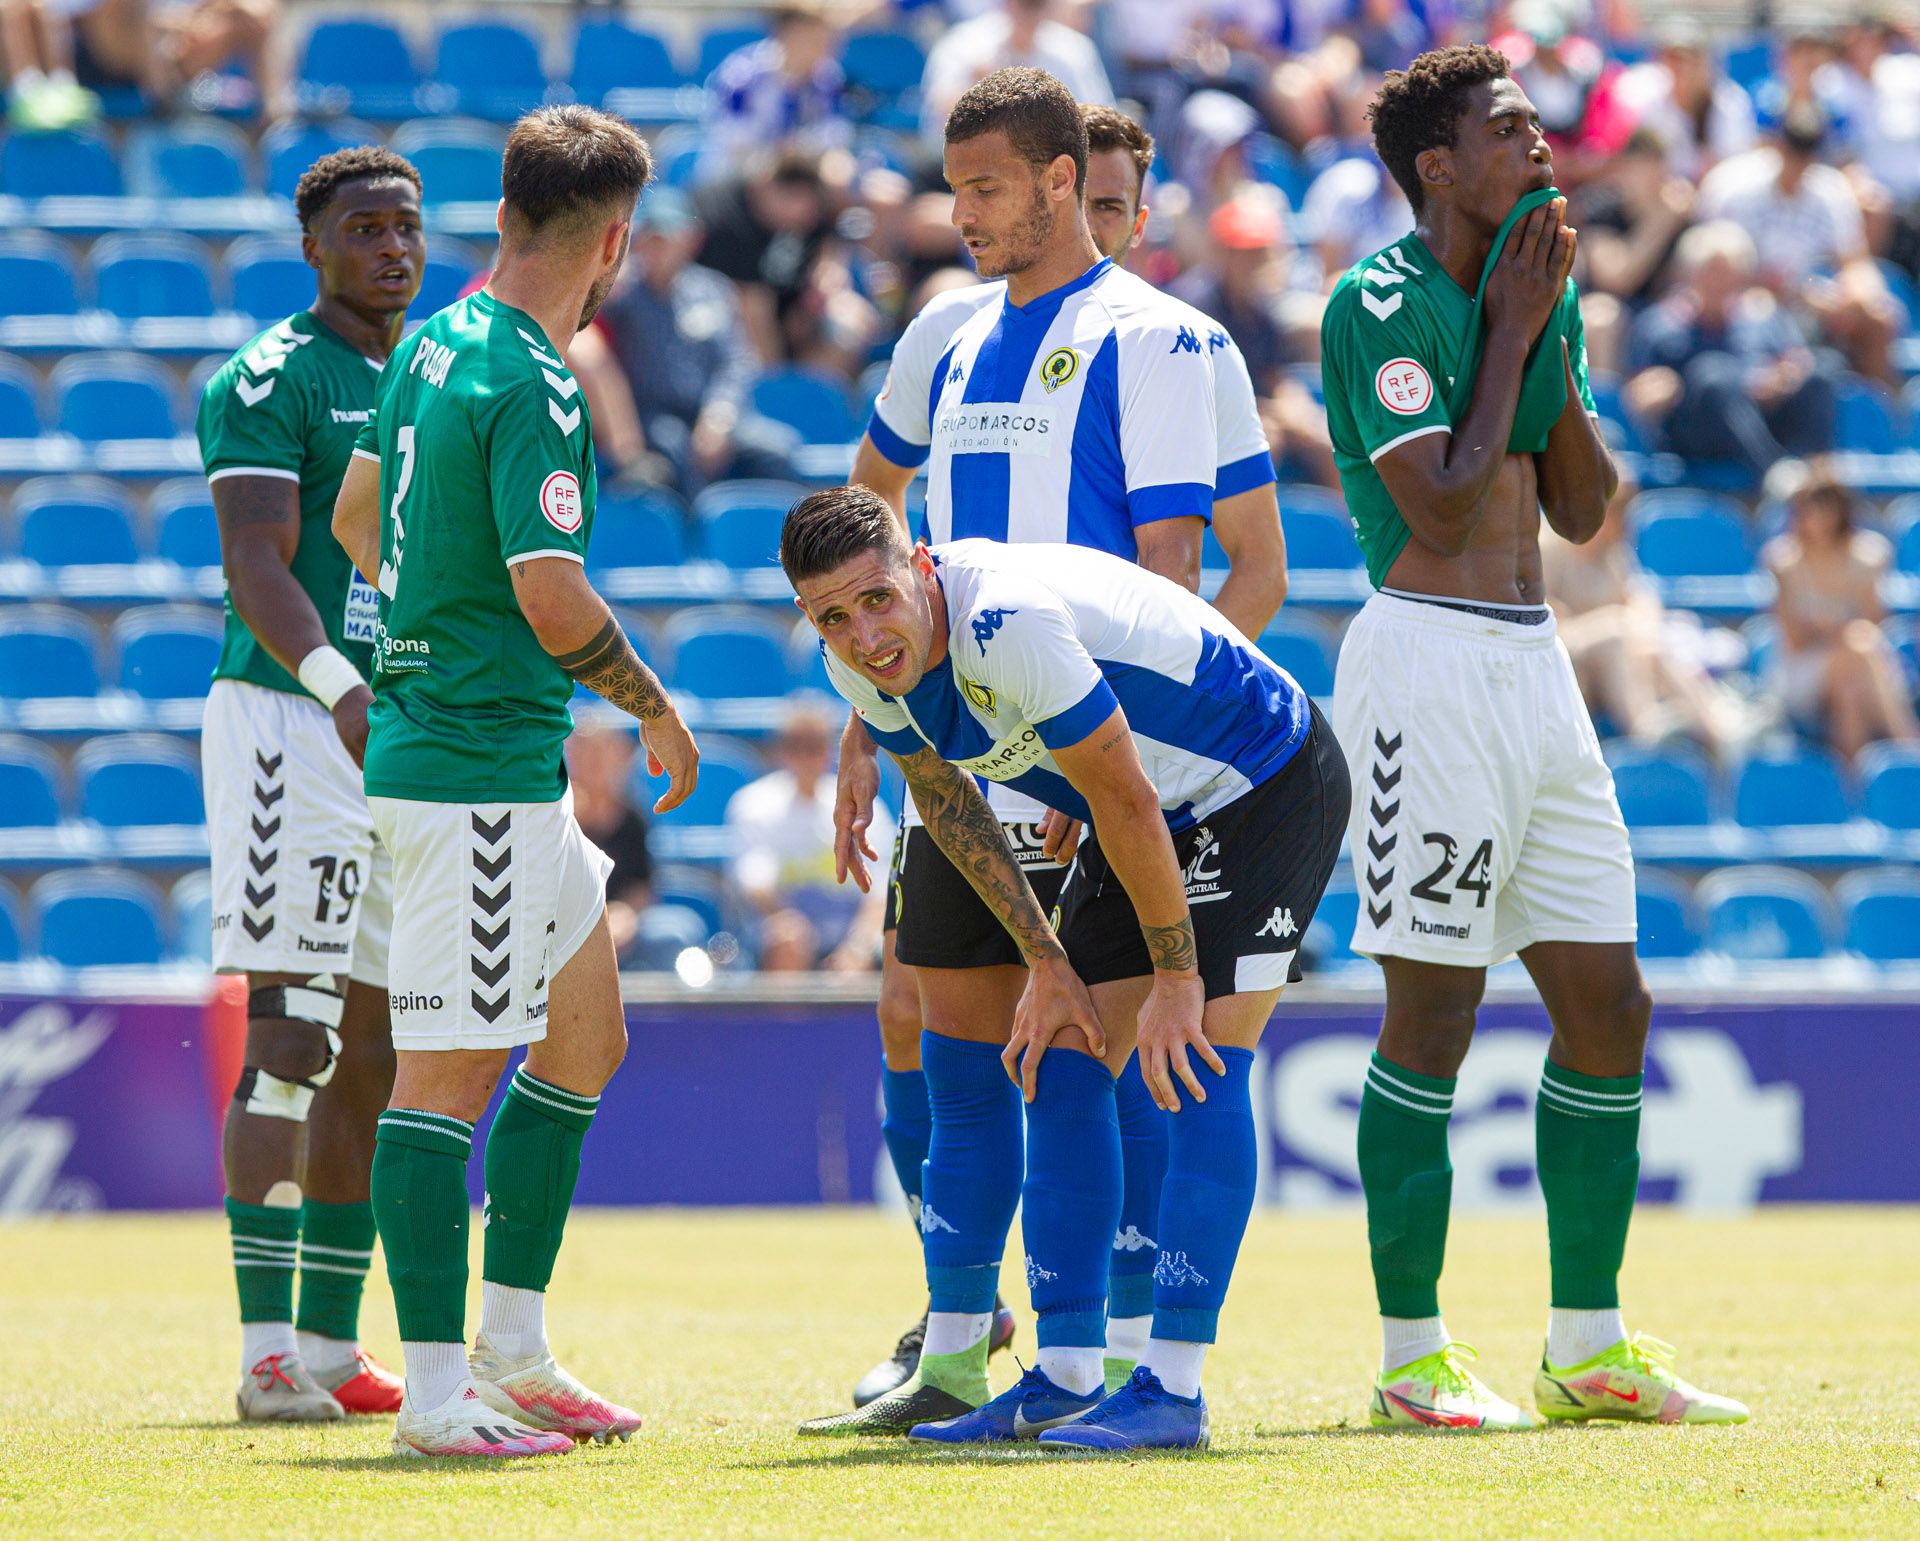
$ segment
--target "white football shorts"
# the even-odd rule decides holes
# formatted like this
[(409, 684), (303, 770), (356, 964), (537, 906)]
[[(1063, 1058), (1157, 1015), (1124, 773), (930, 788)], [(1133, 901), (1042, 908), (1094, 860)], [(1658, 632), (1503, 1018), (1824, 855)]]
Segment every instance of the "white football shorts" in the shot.
[(312, 698), (223, 678), (209, 689), (202, 732), (203, 781), (210, 838), (213, 912), (212, 955), (217, 972), (330, 973), (379, 988), (387, 986), (393, 879), (387, 855), (376, 836), (360, 772), (339, 740), (330, 713)]
[(1527, 608), (1505, 619), (1387, 593), (1371, 596), (1347, 632), (1338, 660), (1334, 721), (1349, 763), (1353, 792), (1348, 837), (1360, 902), (1353, 947), (1358, 953), (1467, 967), (1488, 967), (1539, 941), (1633, 942), (1637, 934), (1633, 861), (1611, 776), (1550, 612)]
[(379, 797), (369, 799), (376, 827), (393, 857), (394, 932), (390, 995), (394, 1045), (407, 1050), (495, 1049), (535, 1043), (546, 1037), (549, 983), (586, 941), (603, 912), (611, 860), (580, 830), (570, 790), (559, 800), (543, 803), (459, 804)]

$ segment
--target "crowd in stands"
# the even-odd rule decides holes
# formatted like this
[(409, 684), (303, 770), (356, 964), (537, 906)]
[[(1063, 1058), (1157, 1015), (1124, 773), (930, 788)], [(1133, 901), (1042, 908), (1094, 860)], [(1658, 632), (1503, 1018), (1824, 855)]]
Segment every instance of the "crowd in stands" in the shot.
[[(720, 16), (589, 4), (546, 32), (508, 11), (421, 28), (264, 0), (0, 0), (11, 140), (0, 146), (0, 199), (52, 233), (83, 275), (94, 227), (18, 181), (13, 140), (66, 138), (125, 156), (159, 125), (181, 144), (218, 144), (238, 126), (241, 191), (282, 191), (283, 169), (343, 136), (377, 132), (422, 166), (436, 247), (478, 281), (501, 123), (540, 99), (576, 94), (645, 124), (660, 160), (622, 280), (570, 358), (592, 405), (604, 498), (596, 558), (675, 688), (713, 697), (695, 726), (722, 735), (693, 808), (646, 833), (647, 788), (618, 732), (584, 730), (573, 763), (582, 821), (616, 857), (616, 932), (630, 962), (665, 967), (688, 948), (781, 970), (870, 966), (878, 911), (836, 891), (821, 864), (833, 783), (816, 710), (790, 698), (823, 682), (766, 566), (770, 530), (793, 486), (842, 474), (898, 333), (932, 294), (975, 281), (951, 225), (940, 169), (940, 125), (953, 98), (995, 67), (1036, 63), (1089, 101), (1122, 103), (1159, 144), (1136, 271), (1214, 315), (1248, 357), (1274, 456), (1297, 582), (1267, 644), (1318, 695), (1328, 690), (1339, 626), (1364, 592), (1342, 523), (1316, 368), (1321, 305), (1342, 272), (1411, 225), (1408, 202), (1371, 153), (1366, 108), (1383, 74), (1437, 43), (1487, 37), (1506, 53), (1544, 120), (1581, 248), (1578, 272), (1595, 395), (1627, 476), (1601, 536), (1583, 548), (1548, 539), (1548, 586), (1596, 719), (1620, 753), (1699, 781), (1700, 814), (1650, 824), (1711, 827), (1678, 868), (1757, 858), (1813, 863), (1822, 873), (1898, 855), (1920, 812), (1872, 790), (1916, 743), (1920, 528), (1920, 12), (1890, 9), (1712, 36), (1683, 11), (1641, 17), (1627, 0), (993, 0), (802, 2)], [(1784, 758), (1832, 771), (1848, 836), (1814, 856), (1740, 839), (1749, 769)], [(239, 240), (206, 262), (212, 319), (298, 291), (301, 270), (246, 286), (260, 253)], [(23, 365), (22, 388), (53, 404), (40, 423), (72, 433), (65, 380), (41, 381), (52, 345)], [(163, 456), (129, 482), (143, 561), (162, 517), (137, 476), (191, 469)], [(204, 367), (184, 345), (147, 351), (173, 373), (174, 416)], [(18, 598), (72, 598), (57, 582), (20, 579)], [(179, 226), (222, 242), (249, 230), (191, 220)], [(23, 307), (0, 286), (0, 346)], [(25, 552), (16, 497), (7, 555)], [(1699, 911), (1698, 938), (1725, 942)], [(725, 627), (729, 653), (701, 652)]]

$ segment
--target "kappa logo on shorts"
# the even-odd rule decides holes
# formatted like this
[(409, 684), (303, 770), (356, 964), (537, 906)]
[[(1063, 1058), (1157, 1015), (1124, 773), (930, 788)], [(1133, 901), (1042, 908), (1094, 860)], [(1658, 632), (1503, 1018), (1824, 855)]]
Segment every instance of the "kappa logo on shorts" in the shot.
[[(475, 810), (469, 813), (474, 840), (470, 852), (473, 877), (470, 896), (488, 920), (484, 924), (478, 915), (470, 920), (469, 931), (474, 944), (469, 953), (469, 966), (478, 984), (469, 991), (474, 1010), (488, 1023), (494, 1023), (505, 1010), (513, 993), (510, 983), (501, 988), (511, 966), (511, 914), (500, 914), (511, 898), (511, 813), (503, 812), (496, 821), (488, 822)], [(480, 987), (499, 992), (490, 999), (483, 995)], [(484, 885), (499, 882), (501, 886), (489, 893)]]
[(1372, 925), (1378, 928), (1392, 917), (1392, 899), (1381, 897), (1393, 883), (1394, 868), (1390, 859), (1398, 842), (1398, 833), (1392, 826), (1401, 806), (1398, 788), (1404, 770), (1398, 760), (1403, 744), (1403, 736), (1397, 732), (1389, 739), (1376, 728), (1366, 835), (1367, 857), (1364, 876), (1370, 893), (1364, 896), (1367, 916)]
[(1256, 937), (1265, 937), (1270, 936), (1281, 939), (1292, 937), (1297, 934), (1297, 928), (1289, 908), (1281, 906), (1275, 908), (1270, 918), (1256, 931)]

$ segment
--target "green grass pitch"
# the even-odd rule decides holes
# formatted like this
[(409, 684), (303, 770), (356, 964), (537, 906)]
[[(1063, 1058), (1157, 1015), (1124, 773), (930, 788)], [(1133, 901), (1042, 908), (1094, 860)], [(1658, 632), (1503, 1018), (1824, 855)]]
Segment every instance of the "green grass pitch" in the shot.
[[(1910, 1210), (1777, 1210), (1748, 1218), (1700, 1219), (1651, 1210), (1636, 1219), (1626, 1275), (1629, 1323), (1677, 1343), (1682, 1374), (1749, 1401), (1754, 1420), (1740, 1429), (1668, 1429), (1610, 1425), (1483, 1437), (1372, 1433), (1364, 1425), (1376, 1334), (1360, 1218), (1260, 1213), (1250, 1233), (1207, 1380), (1216, 1436), (1212, 1454), (1109, 1461), (1011, 1453), (931, 1454), (888, 1441), (800, 1441), (796, 1421), (844, 1406), (848, 1387), (917, 1311), (916, 1260), (905, 1225), (868, 1211), (584, 1212), (573, 1219), (549, 1311), (556, 1352), (583, 1377), (643, 1410), (648, 1423), (632, 1444), (497, 1468), (392, 1459), (384, 1418), (314, 1429), (246, 1427), (230, 1421), (237, 1343), (223, 1225), (215, 1216), (91, 1218), (0, 1226), (0, 1312), (7, 1362), (0, 1398), (0, 1534), (318, 1537), (672, 1535), (836, 1536), (1701, 1535), (1920, 1534), (1920, 1418), (1908, 1379), (1920, 1350), (1920, 1214)], [(1526, 1404), (1544, 1322), (1546, 1243), (1538, 1219), (1456, 1221), (1443, 1300), (1452, 1329), (1478, 1345), (1490, 1384)], [(377, 1269), (365, 1320), (369, 1345), (397, 1365), (392, 1311)], [(1031, 1321), (1010, 1271), (1007, 1294), (1023, 1308), (1017, 1351), (1031, 1351)]]

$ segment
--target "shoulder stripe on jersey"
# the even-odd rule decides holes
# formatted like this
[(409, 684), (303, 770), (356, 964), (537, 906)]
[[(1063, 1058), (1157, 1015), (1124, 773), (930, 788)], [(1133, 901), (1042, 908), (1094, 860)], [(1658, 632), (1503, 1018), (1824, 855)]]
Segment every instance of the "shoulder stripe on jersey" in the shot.
[(517, 553), (503, 557), (503, 564), (542, 558), (559, 558), (578, 563), (584, 566), (584, 555), (578, 552), (564, 549), (541, 549)]
[(875, 411), (868, 422), (867, 433), (875, 448), (888, 461), (903, 469), (917, 468), (926, 462), (930, 453), (930, 445), (914, 445), (902, 438), (886, 424), (879, 412)]
[(1070, 747), (1081, 742), (1110, 717), (1120, 704), (1113, 690), (1105, 678), (1101, 676), (1079, 701), (1054, 717), (1032, 724), (1042, 742), (1050, 751)]
[(300, 482), (299, 471), (282, 468), (258, 466), (232, 466), (208, 473), (206, 479), (210, 484), (230, 477), (243, 476), (258, 476)]
[(1278, 482), (1269, 450), (1264, 449), (1241, 460), (1217, 468), (1213, 495), (1216, 503), (1229, 497)]
[(369, 461), (378, 464), (381, 457), (375, 452), (356, 446), (351, 452), (351, 457)]
[(1371, 453), (1370, 460), (1376, 462), (1384, 455), (1393, 449), (1405, 443), (1426, 435), (1451, 432), (1451, 426), (1446, 424), (1433, 424), (1411, 430), (1393, 439), (1382, 445)]

